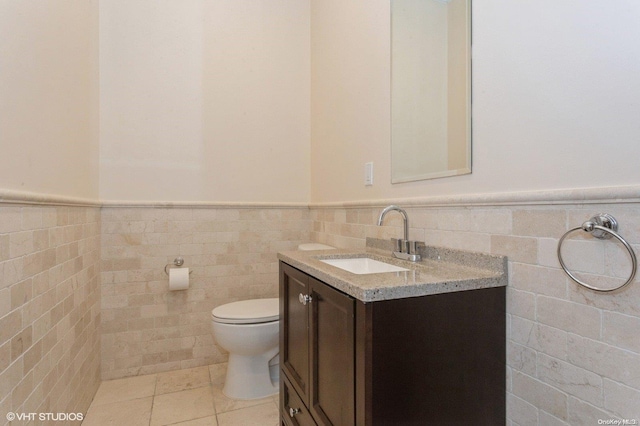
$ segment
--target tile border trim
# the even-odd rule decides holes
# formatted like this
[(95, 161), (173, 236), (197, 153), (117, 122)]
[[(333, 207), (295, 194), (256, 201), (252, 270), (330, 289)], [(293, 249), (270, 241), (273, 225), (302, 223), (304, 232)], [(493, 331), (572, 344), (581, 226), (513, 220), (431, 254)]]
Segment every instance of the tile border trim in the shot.
[(603, 204), (617, 204), (640, 203), (640, 185), (625, 186), (565, 189), (559, 189), (539, 191), (506, 192), (471, 194), (458, 194), (446, 196), (439, 196), (351, 201), (310, 203), (309, 207), (313, 209), (318, 208), (356, 208), (381, 207), (391, 204), (399, 204), (405, 207), (432, 207), (499, 206), (552, 205)]
[(108, 200), (101, 202), (101, 206), (105, 208), (191, 208), (195, 209), (216, 208), (242, 209), (261, 208), (274, 208), (283, 209), (290, 208), (294, 209), (299, 208), (308, 208), (310, 204), (303, 202), (233, 202), (195, 201), (114, 201)]
[(406, 207), (450, 207), (473, 206), (555, 205), (640, 203), (640, 185), (565, 189), (537, 191), (507, 192), (470, 194), (460, 194), (445, 196), (438, 196), (328, 202), (245, 202), (181, 201), (139, 201), (90, 199), (50, 194), (0, 189), (0, 205), (82, 206), (87, 207), (132, 208), (230, 208), (238, 209), (263, 208), (360, 208), (377, 207), (393, 204), (400, 204)]
[(0, 205), (26, 205), (30, 206), (34, 205), (47, 206), (67, 206), (90, 207), (100, 207), (102, 204), (97, 200), (51, 194), (40, 193), (12, 190), (0, 189)]
[(49, 206), (99, 207), (116, 208), (226, 208), (240, 209), (261, 208), (277, 208), (281, 209), (292, 208), (308, 208), (309, 204), (305, 202), (223, 202), (201, 201), (151, 201), (103, 200), (82, 198), (50, 194), (10, 190), (0, 189), (0, 205)]

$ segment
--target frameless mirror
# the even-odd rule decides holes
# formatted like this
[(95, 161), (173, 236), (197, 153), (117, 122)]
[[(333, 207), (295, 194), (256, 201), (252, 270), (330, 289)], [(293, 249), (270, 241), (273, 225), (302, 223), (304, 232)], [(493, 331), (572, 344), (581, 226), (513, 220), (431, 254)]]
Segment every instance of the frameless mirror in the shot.
[(435, 178), (471, 173), (471, 0), (391, 0), (391, 111), (392, 183), (396, 183)]

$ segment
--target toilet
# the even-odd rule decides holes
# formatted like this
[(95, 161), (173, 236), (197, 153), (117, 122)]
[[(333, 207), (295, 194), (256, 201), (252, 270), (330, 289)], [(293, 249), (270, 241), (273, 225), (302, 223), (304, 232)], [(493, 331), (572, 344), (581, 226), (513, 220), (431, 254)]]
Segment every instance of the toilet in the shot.
[[(212, 310), (212, 330), (214, 338), (221, 347), (229, 352), (229, 359), (223, 393), (230, 398), (247, 400), (261, 398), (276, 394), (279, 390), (279, 298), (268, 298), (266, 299), (254, 299), (234, 302), (219, 306)], [(309, 243), (298, 246), (298, 250), (323, 250), (334, 248), (323, 244)]]
[(229, 359), (223, 393), (232, 399), (257, 399), (278, 393), (278, 382), (273, 383), (270, 374), (269, 363), (279, 352), (279, 298), (273, 298), (269, 299), (257, 299), (235, 302), (216, 307), (212, 312), (212, 330), (215, 339), (220, 346), (229, 352)]

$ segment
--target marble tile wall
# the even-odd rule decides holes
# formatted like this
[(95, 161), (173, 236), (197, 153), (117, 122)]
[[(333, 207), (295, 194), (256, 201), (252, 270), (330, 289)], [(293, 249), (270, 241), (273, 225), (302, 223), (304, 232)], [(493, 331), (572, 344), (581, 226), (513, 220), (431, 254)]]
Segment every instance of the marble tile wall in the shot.
[[(214, 343), (211, 332), (211, 309), (222, 304), (249, 298), (278, 297), (278, 264), (276, 255), (278, 251), (295, 249), (299, 243), (309, 241), (311, 225), (308, 208), (126, 208), (104, 207), (102, 211), (102, 379), (106, 380), (200, 366), (226, 361), (227, 355)], [(163, 268), (178, 256), (183, 257), (191, 271), (190, 288), (184, 291), (168, 291), (168, 278)]]
[[(640, 277), (620, 291), (601, 294), (578, 286), (561, 270), (556, 253), (557, 241), (567, 230), (579, 226), (597, 212), (608, 212), (618, 219), (622, 236), (640, 253), (640, 205), (635, 203), (588, 205), (511, 206), (407, 208), (410, 221), (410, 238), (438, 246), (505, 255), (509, 257), (509, 285), (507, 289), (507, 415), (509, 425), (561, 425), (598, 424), (598, 420), (629, 419), (640, 421)], [(401, 219), (399, 214), (389, 213), (382, 228), (375, 225), (381, 208), (311, 208), (312, 240), (341, 247), (363, 248), (367, 237), (388, 238), (401, 236)], [(585, 281), (609, 288), (623, 283), (630, 274), (631, 262), (624, 248), (613, 240), (601, 242), (580, 231), (572, 234), (563, 246), (564, 261)]]
[(100, 209), (87, 207), (36, 207), (0, 206), (0, 424), (5, 424), (7, 413), (85, 413), (100, 383), (100, 294), (99, 290), (100, 244)]
[[(300, 242), (315, 241), (345, 248), (363, 248), (367, 236), (379, 238), (399, 237), (401, 230), (400, 215), (388, 214), (383, 227), (375, 226), (379, 208), (158, 208), (0, 207), (0, 419), (8, 412), (84, 412), (101, 380), (195, 367), (226, 361), (226, 355), (213, 341), (210, 330), (211, 308), (240, 298), (277, 296), (277, 251), (294, 249)], [(621, 291), (601, 295), (577, 286), (562, 271), (556, 257), (557, 243), (562, 234), (601, 210), (612, 214), (620, 221), (620, 232), (638, 252), (640, 245), (640, 204), (634, 203), (618, 204), (407, 208), (411, 222), (410, 236), (428, 244), (509, 256), (507, 405), (509, 425), (588, 424), (607, 419), (640, 419), (640, 284), (637, 280)], [(589, 282), (608, 287), (622, 282), (629, 275), (630, 260), (616, 241), (596, 241), (580, 232), (573, 234), (563, 250), (567, 263)], [(163, 267), (179, 255), (193, 271), (190, 290), (170, 293)]]

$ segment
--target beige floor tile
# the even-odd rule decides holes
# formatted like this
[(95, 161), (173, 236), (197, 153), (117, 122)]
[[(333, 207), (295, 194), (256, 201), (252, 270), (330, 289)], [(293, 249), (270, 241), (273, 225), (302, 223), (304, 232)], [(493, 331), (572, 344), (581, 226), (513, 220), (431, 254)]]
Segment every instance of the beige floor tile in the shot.
[(115, 402), (142, 398), (154, 395), (156, 383), (156, 374), (153, 375), (139, 376), (107, 381), (102, 382), (92, 402), (92, 406), (96, 406)]
[[(266, 426), (278, 426), (278, 395), (257, 400), (246, 401), (229, 399), (222, 392), (227, 366), (227, 362), (208, 366), (143, 376), (107, 381), (102, 383), (85, 418), (83, 426), (121, 425), (134, 426), (140, 425), (205, 426), (249, 426), (253, 425)], [(221, 413), (217, 419), (215, 412)], [(209, 379), (214, 383), (209, 386)]]
[(150, 417), (153, 397), (122, 401), (90, 407), (82, 424), (84, 426), (119, 426), (123, 425), (132, 426), (148, 426)]
[(158, 395), (201, 387), (209, 385), (210, 381), (209, 370), (208, 366), (165, 372), (157, 375), (156, 395)]
[(217, 426), (218, 424), (216, 418), (216, 416), (210, 416), (202, 418), (188, 421), (184, 422), (176, 423), (170, 426)]
[(217, 413), (221, 413), (240, 409), (263, 404), (273, 401), (273, 397), (269, 397), (251, 400), (239, 400), (230, 398), (223, 394), (222, 389), (222, 385), (214, 385), (212, 386), (215, 408)]
[(160, 395), (156, 395), (153, 402), (153, 410), (151, 420), (151, 426), (167, 425), (214, 415), (215, 411), (213, 403), (213, 397), (210, 385), (194, 389)]
[(218, 426), (279, 426), (279, 416), (277, 406), (272, 402), (268, 403), (219, 414), (218, 417)]
[(226, 377), (227, 363), (221, 363), (219, 364), (214, 364), (209, 366), (211, 380), (212, 384), (217, 385), (223, 385)]

